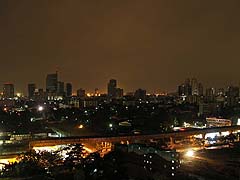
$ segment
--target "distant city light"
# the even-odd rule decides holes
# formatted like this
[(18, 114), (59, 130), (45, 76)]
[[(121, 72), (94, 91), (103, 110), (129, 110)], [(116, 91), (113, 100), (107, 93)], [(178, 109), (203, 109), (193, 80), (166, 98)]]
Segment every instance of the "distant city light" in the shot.
[(17, 97), (21, 97), (23, 95), (20, 93), (16, 93)]
[(237, 125), (240, 125), (240, 118), (238, 118)]
[(208, 133), (205, 135), (205, 139), (209, 138), (213, 139), (217, 136), (219, 136), (219, 132), (214, 132), (216, 133)]
[(84, 127), (82, 124), (77, 127), (80, 129), (84, 128)]
[(224, 132), (221, 132), (221, 136), (227, 136), (231, 133), (228, 131)]
[(196, 138), (202, 139), (203, 138), (203, 134), (198, 134), (193, 136)]
[(38, 109), (38, 111), (43, 111), (44, 110), (43, 106), (39, 106)]
[(113, 126), (113, 124), (110, 123), (109, 126), (111, 129)]

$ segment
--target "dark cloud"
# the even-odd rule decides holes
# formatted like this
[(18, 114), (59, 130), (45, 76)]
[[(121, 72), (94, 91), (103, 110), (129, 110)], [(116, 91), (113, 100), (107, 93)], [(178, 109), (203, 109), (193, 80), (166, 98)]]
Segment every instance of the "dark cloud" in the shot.
[(60, 71), (62, 80), (72, 82), (75, 88), (82, 87), (92, 91), (96, 86), (104, 91), (109, 78), (116, 78), (120, 81), (120, 85), (129, 91), (142, 86), (150, 91), (166, 90), (171, 91), (175, 90), (176, 86), (187, 77), (196, 77), (207, 86), (225, 86), (229, 83), (238, 83), (239, 79), (238, 74), (240, 63), (239, 58), (240, 26), (238, 22), (240, 18), (240, 1), (236, 0), (227, 1), (221, 0), (198, 0), (194, 1), (188, 0), (181, 1), (177, 0), (131, 0), (123, 0), (119, 1), (105, 0), (78, 1), (72, 0), (39, 0), (35, 1), (27, 0), (0, 0), (0, 60), (1, 66), (0, 77), (0, 83), (7, 81), (13, 82), (19, 90), (26, 91), (26, 84), (30, 82), (36, 82), (38, 86), (44, 87), (46, 74), (57, 69)]

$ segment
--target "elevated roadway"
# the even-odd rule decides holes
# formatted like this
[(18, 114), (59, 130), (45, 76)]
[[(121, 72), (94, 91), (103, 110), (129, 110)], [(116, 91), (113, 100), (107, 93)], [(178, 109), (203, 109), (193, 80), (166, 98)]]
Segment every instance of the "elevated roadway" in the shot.
[(99, 136), (83, 137), (77, 136), (79, 137), (66, 137), (36, 140), (33, 140), (29, 142), (29, 148), (35, 147), (50, 146), (69, 144), (80, 144), (80, 143), (84, 144), (89, 143), (93, 144), (105, 142), (113, 143), (122, 142), (120, 141), (127, 142), (134, 142), (150, 140), (155, 140), (167, 138), (173, 139), (176, 138), (182, 138), (200, 134), (204, 137), (206, 133), (224, 132), (228, 131), (233, 132), (239, 131), (240, 133), (240, 126), (227, 126), (225, 127), (216, 127), (212, 128), (196, 129), (187, 130), (183, 131), (171, 132), (167, 133), (151, 134), (131, 135), (117, 136)]

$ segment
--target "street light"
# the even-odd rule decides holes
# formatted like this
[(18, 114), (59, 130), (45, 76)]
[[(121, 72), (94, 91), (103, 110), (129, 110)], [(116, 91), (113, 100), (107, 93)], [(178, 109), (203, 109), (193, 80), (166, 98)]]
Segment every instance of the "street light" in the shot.
[(38, 106), (38, 111), (43, 111), (44, 110), (43, 106)]
[(193, 157), (195, 153), (194, 152), (193, 150), (188, 150), (185, 155), (187, 157)]

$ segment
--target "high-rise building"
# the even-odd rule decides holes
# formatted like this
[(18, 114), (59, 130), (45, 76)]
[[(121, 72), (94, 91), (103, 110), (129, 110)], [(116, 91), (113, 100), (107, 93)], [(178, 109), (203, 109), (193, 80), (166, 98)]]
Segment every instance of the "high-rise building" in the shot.
[(185, 97), (193, 95), (194, 96), (203, 96), (203, 86), (200, 82), (199, 84), (196, 78), (192, 78), (191, 81), (188, 77), (188, 79), (186, 79), (184, 83), (179, 86), (178, 87), (178, 92), (179, 96), (185, 96)]
[(206, 89), (205, 100), (207, 102), (214, 102), (215, 100), (215, 89), (213, 88), (208, 88)]
[(230, 106), (236, 106), (238, 104), (239, 100), (239, 87), (231, 86), (229, 86), (226, 93), (227, 97), (227, 105)]
[(34, 98), (35, 91), (36, 87), (36, 84), (28, 84), (28, 98), (30, 99)]
[(207, 88), (206, 91), (206, 96), (214, 96), (215, 94), (215, 89), (213, 88)]
[(184, 85), (185, 84), (189, 84), (190, 86), (190, 79), (189, 78), (185, 79)]
[(65, 95), (64, 88), (64, 82), (58, 81), (57, 88), (57, 95), (60, 96), (64, 96)]
[(3, 97), (6, 98), (13, 98), (14, 96), (14, 85), (10, 83), (5, 83), (3, 87)]
[(77, 90), (77, 96), (81, 98), (84, 98), (86, 94), (84, 89), (81, 89), (81, 88)]
[(225, 91), (224, 88), (219, 88), (217, 91), (217, 95), (220, 96), (224, 96), (225, 95)]
[(185, 94), (185, 86), (186, 85), (182, 84), (178, 86), (178, 95), (180, 96), (184, 96)]
[(192, 78), (191, 80), (191, 84), (189, 85), (191, 85), (192, 93), (190, 94), (195, 95), (199, 95), (198, 88), (198, 84), (199, 86), (197, 79), (196, 78)]
[(203, 87), (203, 86), (200, 82), (198, 85), (198, 94), (199, 96), (203, 96), (203, 90), (204, 92)]
[(40, 88), (42, 89), (35, 89), (34, 96), (34, 100), (36, 101), (43, 102), (47, 97), (47, 95), (45, 91), (44, 93), (44, 89)]
[(234, 97), (239, 97), (239, 87), (231, 86), (229, 86), (227, 90), (227, 96)]
[(192, 89), (189, 83), (184, 83), (186, 84), (181, 84), (178, 88), (178, 92), (179, 96), (190, 96), (192, 93)]
[(57, 93), (58, 81), (58, 74), (57, 72), (54, 74), (48, 74), (46, 80), (46, 92), (49, 93)]
[(123, 89), (119, 88), (116, 88), (116, 98), (122, 98), (123, 96), (123, 91), (124, 93)]
[(137, 89), (135, 92), (134, 97), (137, 99), (142, 99), (142, 100), (146, 99), (146, 90), (141, 89)]
[(72, 96), (72, 84), (70, 83), (66, 83), (66, 96), (68, 97)]
[(108, 96), (111, 98), (115, 98), (116, 96), (117, 81), (115, 79), (111, 79), (108, 84)]

